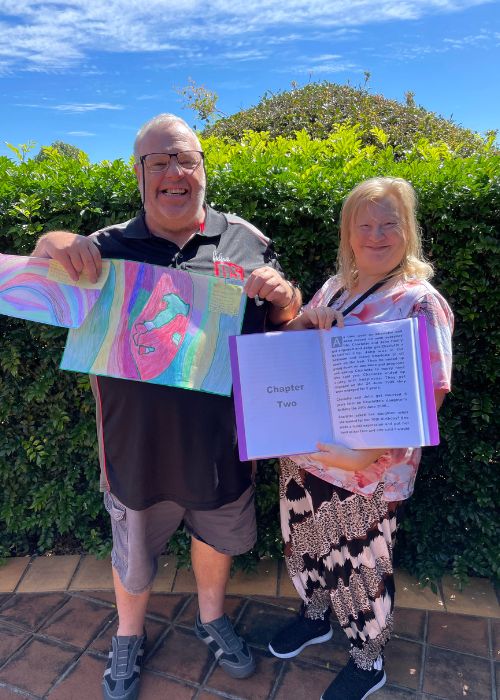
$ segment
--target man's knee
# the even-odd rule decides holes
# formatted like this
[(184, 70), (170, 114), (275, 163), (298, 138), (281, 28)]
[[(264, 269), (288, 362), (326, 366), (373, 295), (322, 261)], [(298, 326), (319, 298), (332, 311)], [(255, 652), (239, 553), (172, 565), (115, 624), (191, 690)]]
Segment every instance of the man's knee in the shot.
[(140, 595), (151, 587), (158, 568), (158, 559), (166, 544), (181, 522), (184, 510), (181, 506), (166, 500), (141, 511), (134, 511), (123, 505), (116, 497), (106, 492), (104, 498), (106, 508), (111, 518), (113, 537), (112, 564), (125, 591), (133, 595)]
[(232, 557), (246, 552), (254, 546), (257, 538), (257, 534), (254, 501), (254, 489), (251, 485), (237, 500), (210, 511), (190, 510), (186, 511), (184, 519), (185, 527), (194, 539), (208, 545), (218, 553)]

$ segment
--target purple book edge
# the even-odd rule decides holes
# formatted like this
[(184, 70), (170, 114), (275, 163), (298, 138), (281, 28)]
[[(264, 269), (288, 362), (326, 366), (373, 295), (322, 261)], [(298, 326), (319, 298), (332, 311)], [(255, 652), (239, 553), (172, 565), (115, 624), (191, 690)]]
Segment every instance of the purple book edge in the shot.
[(233, 384), (233, 392), (238, 440), (238, 449), (241, 462), (249, 460), (246, 442), (246, 438), (243, 414), (243, 408), (241, 386), (237, 350), (237, 340), (238, 336), (230, 336), (229, 340), (230, 360)]
[(429, 436), (430, 440), (429, 445), (438, 445), (440, 440), (438, 427), (437, 416), (432, 378), (429, 348), (425, 316), (419, 314), (418, 319), (418, 330), (422, 369), (424, 386), (425, 398), (427, 409)]

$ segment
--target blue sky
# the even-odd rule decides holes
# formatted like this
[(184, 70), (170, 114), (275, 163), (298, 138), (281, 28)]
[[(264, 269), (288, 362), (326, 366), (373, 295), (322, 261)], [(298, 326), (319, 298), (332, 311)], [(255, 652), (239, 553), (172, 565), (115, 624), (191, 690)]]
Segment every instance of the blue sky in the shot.
[(150, 117), (165, 111), (178, 113), (195, 126), (196, 115), (183, 107), (176, 89), (187, 85), (189, 78), (219, 94), (219, 107), (226, 115), (256, 104), (266, 91), (289, 89), (293, 80), (300, 85), (316, 79), (362, 86), (365, 70), (371, 73), (369, 89), (402, 102), (406, 91), (414, 91), (417, 104), (479, 132), (500, 128), (500, 3), (483, 0), (323, 0), (176, 0), (60, 0), (0, 0), (0, 95), (0, 154), (10, 154), (4, 143), (20, 144), (34, 139), (39, 147), (60, 139), (82, 148), (93, 161), (129, 157), (136, 130)]

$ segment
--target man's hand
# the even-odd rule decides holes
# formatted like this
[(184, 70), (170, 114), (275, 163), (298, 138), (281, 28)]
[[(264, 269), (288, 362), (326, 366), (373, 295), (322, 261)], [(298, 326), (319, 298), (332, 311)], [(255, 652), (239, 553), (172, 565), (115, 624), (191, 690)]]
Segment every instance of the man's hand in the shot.
[(84, 236), (65, 231), (52, 231), (42, 236), (38, 241), (31, 255), (35, 257), (50, 258), (57, 260), (64, 268), (73, 281), (77, 281), (82, 273), (93, 283), (97, 281), (101, 273), (101, 256), (98, 248), (90, 239)]
[(278, 271), (268, 266), (263, 266), (255, 270), (251, 273), (244, 286), (244, 291), (250, 299), (257, 296), (262, 299), (281, 309), (286, 308), (293, 300), (296, 294), (291, 284), (284, 279)]

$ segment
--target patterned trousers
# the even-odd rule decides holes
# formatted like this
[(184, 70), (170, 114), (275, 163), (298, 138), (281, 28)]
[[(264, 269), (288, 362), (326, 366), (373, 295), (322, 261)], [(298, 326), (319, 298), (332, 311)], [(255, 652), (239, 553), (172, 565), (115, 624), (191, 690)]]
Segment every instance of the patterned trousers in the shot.
[(393, 626), (394, 586), (392, 555), (399, 503), (383, 501), (383, 483), (379, 486), (371, 498), (352, 493), (320, 479), (301, 468), (289, 459), (283, 457), (280, 461), (280, 510), (285, 559), (290, 577), (304, 604), (306, 617), (313, 619), (323, 618), (331, 606), (351, 644), (350, 652), (357, 666), (369, 670), (391, 636)]

